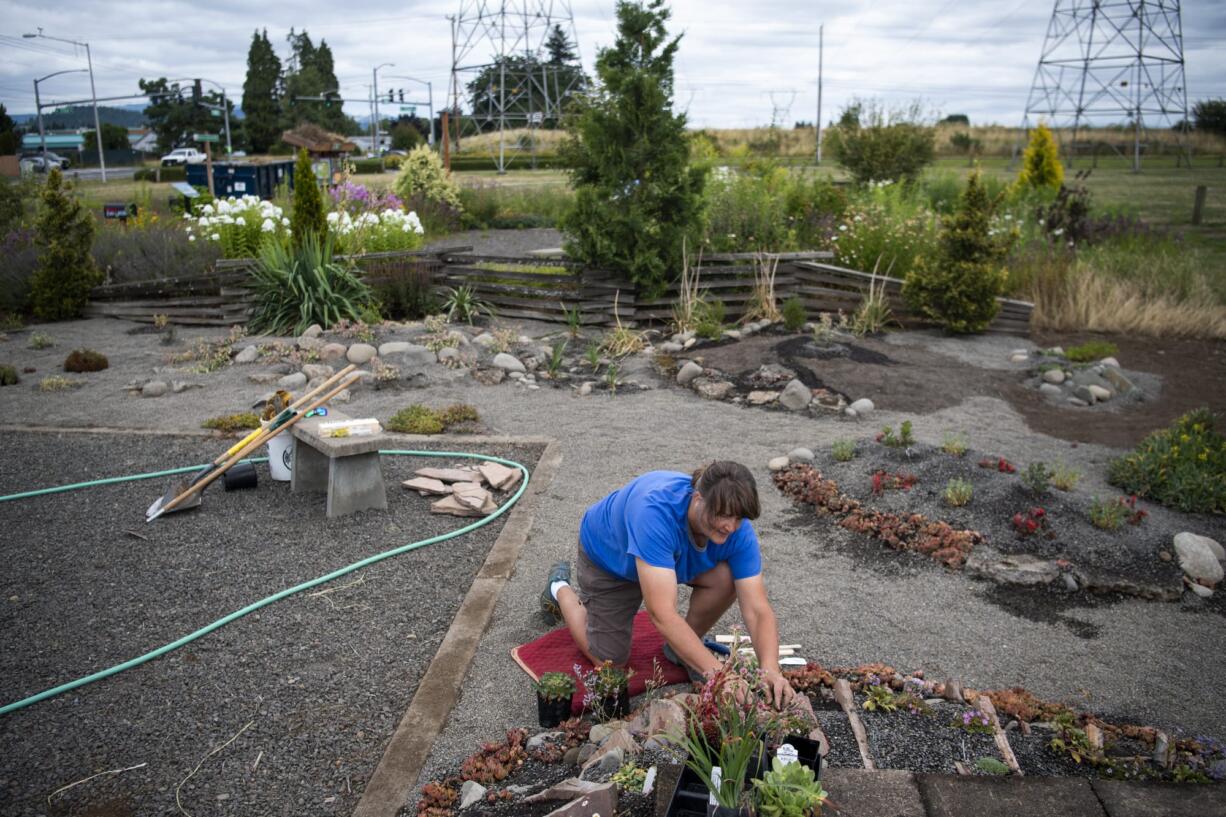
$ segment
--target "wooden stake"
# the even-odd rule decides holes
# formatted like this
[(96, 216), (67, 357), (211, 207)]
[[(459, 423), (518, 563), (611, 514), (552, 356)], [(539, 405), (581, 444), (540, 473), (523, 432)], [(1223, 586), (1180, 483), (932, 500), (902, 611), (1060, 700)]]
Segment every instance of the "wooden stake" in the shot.
[(872, 771), (876, 769), (869, 746), (865, 729), (859, 717), (849, 682), (843, 677), (835, 680), (834, 695), (836, 700), (845, 712), (850, 724), (857, 743), (865, 770)]
[(989, 697), (981, 694), (978, 699), (978, 707), (980, 711), (989, 716), (993, 731), (993, 736), (999, 751), (1006, 764), (1015, 775), (1024, 776), (1019, 763), (1009, 744), (1006, 734), (1002, 728), (993, 705)]

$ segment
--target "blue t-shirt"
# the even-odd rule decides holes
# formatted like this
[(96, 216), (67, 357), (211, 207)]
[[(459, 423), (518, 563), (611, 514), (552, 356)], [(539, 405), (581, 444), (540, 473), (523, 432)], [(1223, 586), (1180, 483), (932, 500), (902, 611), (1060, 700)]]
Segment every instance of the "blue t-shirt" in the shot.
[(638, 581), (636, 557), (651, 565), (675, 570), (678, 584), (688, 583), (720, 562), (728, 562), (734, 581), (752, 577), (761, 573), (761, 558), (757, 536), (749, 520), (743, 518), (737, 529), (721, 545), (708, 540), (703, 551), (694, 546), (690, 536), (687, 513), (693, 491), (689, 474), (665, 471), (653, 471), (640, 476), (593, 505), (585, 512), (580, 529), (580, 540), (588, 557), (606, 572), (628, 581)]

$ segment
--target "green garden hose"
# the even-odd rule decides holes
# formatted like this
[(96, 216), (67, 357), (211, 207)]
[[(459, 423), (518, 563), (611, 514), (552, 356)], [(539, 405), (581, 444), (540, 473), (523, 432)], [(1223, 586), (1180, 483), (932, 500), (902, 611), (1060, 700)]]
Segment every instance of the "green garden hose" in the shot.
[[(526, 490), (530, 477), (527, 467), (519, 463), (497, 457), (470, 453), (405, 450), (380, 450), (381, 455), (480, 459), (519, 469), (523, 475), (518, 491), (492, 514), (454, 531), (414, 542), (368, 557), (319, 577), (280, 591), (233, 612), (176, 640), (137, 657), (103, 670), (60, 685), (0, 707), (0, 716), (25, 707), (138, 666), (173, 651), (257, 610), (295, 594), (341, 577), (362, 568), (418, 548), (448, 540), (473, 531), (493, 521), (513, 506)], [(206, 466), (196, 465), (176, 469), (103, 479), (0, 496), (0, 502), (10, 501), (116, 483), (149, 479), (196, 471)], [(249, 462), (264, 462), (268, 458), (251, 458)]]

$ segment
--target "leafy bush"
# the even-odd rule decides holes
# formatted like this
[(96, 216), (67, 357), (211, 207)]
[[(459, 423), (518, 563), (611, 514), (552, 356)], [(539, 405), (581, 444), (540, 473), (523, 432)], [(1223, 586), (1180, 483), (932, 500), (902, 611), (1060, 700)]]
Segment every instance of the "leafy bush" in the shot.
[(974, 172), (969, 178), (957, 212), (944, 222), (939, 242), (939, 250), (935, 258), (922, 258), (905, 281), (902, 294), (909, 305), (929, 320), (954, 333), (981, 332), (993, 320), (999, 308), (996, 298), (1003, 291), (1005, 272), (1000, 264), (1009, 246), (991, 234), (989, 222), (993, 205), (980, 183), (980, 173)]
[(48, 334), (41, 332), (33, 332), (30, 338), (29, 348), (35, 350), (41, 350), (55, 346), (55, 340)]
[(19, 381), (19, 377), (16, 368), (10, 365), (0, 365), (0, 386), (16, 385)]
[(26, 223), (27, 211), (32, 210), (38, 188), (32, 177), (22, 179), (0, 181), (0, 235), (5, 235)]
[(134, 229), (104, 224), (98, 231), (92, 246), (92, 253), (95, 263), (104, 275), (106, 283), (121, 283), (152, 280), (171, 277), (203, 276), (211, 271), (216, 261), (225, 255), (224, 242), (207, 239), (209, 233), (205, 232), (203, 236), (187, 232), (177, 224), (163, 221), (140, 229)]
[(831, 448), (831, 452), (834, 459), (839, 462), (848, 462), (855, 458), (856, 454), (856, 444), (854, 440), (842, 439), (832, 443)]
[(1156, 431), (1147, 436), (1133, 452), (1112, 461), (1108, 468), (1108, 481), (1129, 494), (1159, 502), (1184, 512), (1226, 513), (1226, 437), (1215, 430), (1215, 415), (1205, 407), (1185, 414), (1167, 429)]
[(950, 505), (956, 507), (964, 506), (970, 502), (973, 496), (973, 485), (969, 481), (958, 478), (951, 478), (947, 483), (942, 495), (945, 502)]
[(355, 159), (350, 162), (353, 173), (359, 175), (382, 174), (386, 168), (383, 159), (373, 158), (368, 159)]
[(1108, 341), (1094, 340), (1066, 349), (1065, 356), (1068, 360), (1074, 362), (1091, 362), (1114, 356), (1118, 353), (1117, 345)]
[(242, 412), (234, 414), (219, 416), (207, 419), (201, 424), (202, 428), (227, 432), (232, 432), (244, 430), (252, 430), (260, 428), (260, 417), (253, 412)]
[(832, 223), (840, 217), (847, 205), (847, 196), (828, 176), (797, 172), (773, 162), (751, 161), (740, 172), (726, 168), (716, 168), (705, 188), (705, 212), (704, 247), (714, 252), (780, 251), (821, 247), (827, 239)]
[(1089, 519), (1094, 526), (1103, 530), (1114, 531), (1121, 527), (1124, 521), (1125, 513), (1124, 507), (1117, 500), (1103, 500), (1095, 497), (1089, 509)]
[(214, 242), (225, 258), (256, 258), (263, 246), (270, 243), (288, 244), (290, 220), (285, 217), (281, 208), (270, 201), (265, 201), (254, 195), (245, 195), (239, 198), (224, 198), (198, 206), (195, 211), (196, 215), (187, 219), (187, 240), (195, 243), (199, 237), (205, 243)]
[(614, 46), (600, 50), (596, 59), (597, 91), (584, 99), (570, 122), (561, 154), (568, 162), (575, 195), (575, 207), (561, 220), (568, 253), (580, 262), (626, 274), (648, 298), (658, 295), (681, 267), (684, 240), (696, 237), (701, 225), (702, 195), (708, 170), (703, 165), (690, 165), (690, 142), (686, 134), (684, 114), (673, 114), (673, 63), (680, 38), (669, 40), (665, 25), (670, 14), (661, 0), (645, 4), (617, 3), (618, 33)]
[(781, 309), (783, 322), (785, 329), (791, 332), (799, 331), (803, 326), (806, 321), (807, 316), (804, 304), (798, 296), (791, 296), (783, 304)]
[(38, 265), (38, 261), (41, 251), (35, 240), (36, 235), (34, 229), (19, 227), (10, 231), (0, 239), (0, 258), (5, 259), (0, 265), (0, 319), (13, 320), (30, 311), (31, 282)]
[(1019, 477), (1024, 486), (1035, 495), (1040, 495), (1046, 493), (1050, 486), (1052, 473), (1046, 464), (1039, 462), (1033, 462), (1024, 469)]
[(84, 210), (63, 180), (59, 169), (51, 169), (42, 194), (36, 226), (35, 240), (41, 250), (31, 284), (31, 299), (35, 315), (44, 320), (60, 320), (78, 317), (88, 300), (90, 290), (103, 280), (89, 253), (95, 230), (93, 217)]
[(70, 352), (64, 361), (63, 366), (64, 371), (75, 373), (95, 372), (104, 370), (109, 367), (109, 362), (105, 355), (90, 349), (83, 348)]
[(421, 404), (412, 404), (393, 415), (386, 425), (388, 430), (401, 433), (420, 434), (436, 434), (444, 432), (454, 426), (479, 422), (479, 414), (475, 408), (466, 404), (454, 404), (442, 410), (434, 409)]
[(454, 181), (444, 168), (440, 157), (423, 144), (408, 153), (394, 184), (394, 189), (401, 200), (408, 202), (418, 195), (435, 204), (443, 205), (459, 213), (463, 212), (458, 189)]
[(479, 183), (460, 188), (459, 199), (462, 206), (466, 225), (478, 229), (520, 229), (555, 226), (569, 208), (573, 206), (573, 193), (566, 185), (513, 186), (490, 183)]
[(294, 185), (292, 201), (291, 223), (292, 239), (295, 245), (301, 246), (312, 237), (318, 242), (324, 242), (327, 236), (327, 226), (322, 196), (309, 155), (304, 148), (299, 150), (294, 173)]
[(1058, 189), (1063, 181), (1063, 167), (1059, 160), (1058, 149), (1051, 131), (1041, 123), (1032, 130), (1027, 147), (1024, 152), (1022, 166), (1017, 181), (1019, 187)]
[(869, 270), (879, 266), (889, 275), (904, 279), (920, 259), (934, 254), (937, 249), (938, 221), (935, 215), (914, 191), (905, 186), (886, 182), (869, 184), (844, 211), (837, 223), (832, 223), (829, 234), (823, 245), (834, 252), (838, 263), (854, 269)]
[(331, 244), (327, 241), (320, 243), (314, 233), (309, 232), (300, 245), (291, 250), (278, 243), (266, 244), (262, 249), (252, 273), (251, 289), (254, 297), (254, 307), (249, 324), (252, 331), (279, 334), (290, 332), (300, 334), (315, 322), (327, 328), (341, 320), (359, 321), (363, 308), (370, 304), (372, 295), (368, 287), (354, 275), (352, 269), (333, 261)]
[(326, 220), (333, 233), (338, 253), (357, 254), (419, 249), (423, 242), (424, 229), (416, 214), (396, 208), (390, 208), (379, 212), (365, 212), (354, 218), (345, 210), (333, 211), (327, 214)]
[(919, 104), (915, 103), (905, 109), (886, 110), (880, 102), (855, 99), (843, 112), (837, 125), (827, 131), (824, 137), (826, 147), (839, 163), (848, 170), (857, 182), (863, 184), (873, 181), (916, 181), (925, 166), (934, 160), (935, 132), (932, 127), (923, 123)]

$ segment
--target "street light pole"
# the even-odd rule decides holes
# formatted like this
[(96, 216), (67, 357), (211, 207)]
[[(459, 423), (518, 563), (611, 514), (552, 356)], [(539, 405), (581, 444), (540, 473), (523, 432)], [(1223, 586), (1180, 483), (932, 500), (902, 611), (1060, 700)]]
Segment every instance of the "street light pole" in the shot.
[(47, 169), (46, 148), (46, 140), (42, 114), (41, 112), (42, 108), (39, 90), (39, 83), (59, 75), (69, 73), (83, 72), (87, 69), (70, 69), (57, 72), (33, 80), (36, 103), (36, 108), (39, 130), (41, 151), (43, 162), (43, 170), (45, 173)]
[[(222, 99), (222, 107), (227, 149), (227, 157), (232, 157), (232, 146), (228, 110), (227, 92), (224, 86), (217, 82), (206, 78), (178, 78), (171, 80), (167, 80), (168, 83), (186, 82), (193, 81), (197, 79), (201, 82), (206, 82), (217, 87), (221, 91)], [(205, 103), (200, 103), (212, 110), (216, 110), (216, 106)]]
[[(37, 34), (22, 34), (26, 38), (41, 38), (63, 42), (84, 47), (87, 54), (87, 61), (91, 87), (91, 95), (95, 125), (96, 142), (99, 158), (102, 182), (105, 184), (107, 180), (102, 138), (98, 110), (91, 51), (88, 43), (44, 35), (40, 26)], [(44, 145), (44, 163), (45, 161), (45, 143)]]
[(374, 106), (373, 142), (372, 146), (375, 156), (379, 156), (379, 118), (378, 97), (377, 74), (378, 70), (383, 67), (394, 67), (394, 63), (385, 63), (377, 66), (372, 70), (372, 86)]

